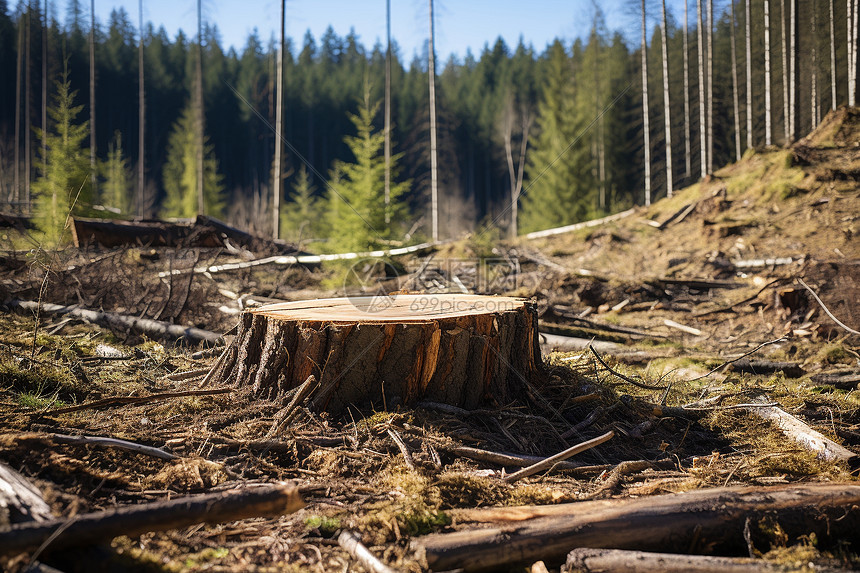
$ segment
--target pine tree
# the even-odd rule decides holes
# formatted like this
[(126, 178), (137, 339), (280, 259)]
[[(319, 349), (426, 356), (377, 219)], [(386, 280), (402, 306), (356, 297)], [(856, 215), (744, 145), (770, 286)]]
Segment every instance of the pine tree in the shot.
[(102, 165), (102, 173), (105, 181), (101, 187), (101, 203), (112, 212), (123, 215), (129, 214), (131, 205), (131, 174), (128, 160), (123, 154), (121, 131), (116, 131), (112, 142), (109, 144), (107, 160)]
[[(167, 154), (168, 158), (163, 171), (163, 182), (166, 195), (162, 211), (162, 217), (192, 218), (198, 213), (198, 136), (195, 128), (197, 124), (194, 105), (189, 102), (174, 125), (168, 140)], [(206, 137), (204, 144), (203, 194), (205, 211), (207, 215), (217, 218), (222, 216), (225, 205), (222, 177), (218, 172), (218, 167), (213, 148)]]
[(92, 203), (89, 170), (89, 150), (83, 146), (88, 136), (88, 125), (86, 121), (75, 123), (84, 105), (75, 105), (76, 91), (72, 91), (67, 66), (60, 81), (56, 82), (52, 105), (46, 110), (51, 124), (48, 130), (37, 129), (36, 133), (42, 145), (39, 159), (35, 162), (41, 176), (33, 183), (36, 205), (36, 223), (47, 245), (58, 245), (62, 237), (62, 233), (68, 214), (87, 214)]
[[(334, 232), (330, 244), (336, 250), (359, 251), (380, 245), (382, 240), (394, 236), (385, 223), (386, 212), (384, 198), (385, 183), (384, 136), (383, 130), (374, 131), (373, 122), (380, 106), (379, 102), (371, 105), (369, 89), (366, 85), (364, 99), (357, 114), (349, 114), (349, 118), (358, 133), (354, 136), (348, 136), (343, 139), (354, 158), (354, 162), (336, 161), (331, 174), (327, 198), (329, 223)], [(402, 200), (412, 184), (408, 181), (390, 184), (389, 210), (392, 221), (404, 221), (406, 214), (406, 207)], [(393, 154), (390, 160), (392, 179), (397, 176), (397, 164), (402, 154)]]
[(301, 240), (320, 236), (324, 230), (321, 218), (321, 207), (320, 202), (316, 195), (316, 187), (312, 184), (306, 167), (302, 165), (292, 186), (292, 193), (289, 201), (282, 206), (280, 217), (281, 238), (301, 243)]

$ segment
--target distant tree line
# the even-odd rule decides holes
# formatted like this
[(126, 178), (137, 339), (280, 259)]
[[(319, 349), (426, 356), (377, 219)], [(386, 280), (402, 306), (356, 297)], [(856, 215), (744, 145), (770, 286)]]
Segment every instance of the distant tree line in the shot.
[[(641, 40), (632, 45), (620, 32), (608, 30), (598, 9), (589, 35), (569, 43), (557, 39), (543, 51), (502, 41), (436, 66), (440, 234), (444, 239), (486, 223), (521, 232), (571, 223), (657, 199), (740, 157), (749, 148), (788, 144), (816, 125), (831, 107), (856, 103), (858, 0), (739, 0), (714, 6), (713, 0), (687, 0), (681, 24), (664, 3), (640, 0)], [(199, 36), (169, 38), (164, 29), (133, 20), (123, 9), (114, 10), (105, 25), (91, 19), (90, 7), (73, 0), (62, 18), (37, 2), (0, 3), (0, 210), (31, 213), (54, 224), (67, 213), (122, 217), (190, 216), (202, 211), (261, 234), (271, 233), (275, 141), (277, 40), (251, 35), (242, 50), (223, 50), (216, 25), (200, 21)], [(396, 46), (391, 50), (392, 195), (391, 209), (382, 206), (383, 99), (387, 49), (380, 42), (367, 49), (353, 32), (341, 38), (330, 28), (317, 40), (308, 31), (299, 44), (287, 39), (283, 56), (283, 135), (281, 236), (291, 239), (333, 237), (332, 248), (379, 244), (430, 233), (430, 159), (427, 54), (404, 63)], [(369, 228), (356, 244), (348, 244), (362, 226)]]

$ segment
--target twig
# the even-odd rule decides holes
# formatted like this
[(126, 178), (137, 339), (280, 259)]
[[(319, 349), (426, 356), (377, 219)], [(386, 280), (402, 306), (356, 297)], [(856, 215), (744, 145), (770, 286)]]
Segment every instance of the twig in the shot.
[(350, 530), (342, 530), (337, 539), (339, 545), (364, 567), (373, 573), (397, 573), (397, 571), (383, 563), (370, 552), (362, 543), (358, 535)]
[(572, 456), (592, 448), (609, 440), (614, 436), (614, 432), (610, 431), (598, 437), (579, 444), (572, 447), (533, 465), (516, 472), (505, 477), (503, 480), (508, 483), (513, 483), (519, 480), (549, 468), (559, 461), (563, 461)]
[(726, 361), (702, 375), (691, 379), (688, 382), (696, 381), (707, 377), (726, 366), (753, 354), (765, 346), (781, 342), (786, 340), (785, 336), (780, 338), (764, 342), (748, 352), (736, 358)]
[(406, 445), (396, 430), (388, 427), (387, 432), (397, 446), (404, 457), (405, 464), (412, 472), (417, 471), (414, 461)]
[(289, 404), (277, 414), (274, 423), (265, 437), (269, 439), (278, 433), (294, 419), (298, 412), (298, 407), (305, 403), (319, 386), (314, 375), (310, 375), (298, 389)]
[(192, 379), (201, 378), (211, 370), (211, 368), (203, 368), (201, 369), (197, 369), (179, 372), (174, 372), (162, 377), (166, 380), (177, 382)]
[[(503, 466), (527, 467), (541, 461), (546, 458), (535, 456), (495, 452), (466, 446), (444, 446), (441, 448), (455, 455), (477, 461), (485, 462)], [(576, 462), (568, 461), (558, 462), (556, 467), (560, 469), (570, 470), (571, 469), (579, 469), (584, 466)]]
[(611, 368), (602, 358), (593, 347), (589, 344), (588, 348), (595, 356), (602, 366), (617, 377), (633, 385), (644, 389), (655, 390), (665, 390), (668, 386), (662, 386), (652, 385), (637, 381), (618, 372)]
[(154, 457), (161, 459), (170, 460), (179, 459), (176, 455), (159, 448), (144, 445), (129, 441), (113, 438), (94, 436), (76, 436), (60, 434), (49, 434), (43, 437), (58, 443), (77, 445), (90, 445), (119, 448)]
[(860, 332), (849, 327), (836, 318), (818, 296), (801, 278), (798, 278), (799, 283), (808, 290), (813, 297), (829, 317), (841, 327), (850, 333), (856, 335), (860, 335)]
[(697, 318), (725, 312), (732, 312), (734, 308), (741, 305), (752, 301), (758, 298), (759, 295), (765, 290), (778, 283), (784, 282), (786, 278), (778, 278), (771, 281), (765, 285), (754, 295), (728, 306), (700, 313), (695, 313), (691, 315), (695, 318)]
[(667, 326), (684, 332), (696, 336), (700, 336), (703, 332), (699, 329), (678, 323), (669, 319), (664, 319), (663, 323)]
[(40, 412), (37, 415), (53, 415), (64, 414), (107, 406), (123, 404), (135, 404), (148, 403), (168, 399), (192, 396), (199, 396), (223, 394), (235, 391), (235, 388), (216, 388), (205, 390), (193, 390), (178, 392), (173, 392), (154, 394), (147, 396), (132, 396), (108, 398), (70, 407)]

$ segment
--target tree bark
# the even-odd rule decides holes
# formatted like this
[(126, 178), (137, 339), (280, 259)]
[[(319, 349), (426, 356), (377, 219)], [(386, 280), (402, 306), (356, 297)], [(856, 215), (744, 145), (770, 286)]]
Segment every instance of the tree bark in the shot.
[(819, 121), (818, 90), (818, 63), (817, 59), (818, 55), (817, 20), (817, 11), (815, 3), (812, 3), (810, 7), (811, 13), (811, 81), (811, 129), (815, 129), (818, 125)]
[(700, 176), (703, 177), (708, 173), (707, 168), (707, 139), (706, 114), (705, 83), (706, 83), (704, 57), (704, 23), (702, 15), (702, 0), (696, 0), (697, 6), (697, 23), (698, 45), (699, 107), (700, 160)]
[(738, 78), (737, 66), (735, 20), (734, 9), (734, 0), (730, 1), (730, 26), (732, 69), (733, 103), (736, 156), (737, 161), (740, 161), (742, 155), (740, 125), (739, 110)]
[(255, 395), (270, 399), (281, 395), (315, 375), (321, 384), (311, 400), (311, 408), (338, 414), (351, 404), (388, 408), (398, 400), (408, 407), (423, 399), (472, 409), (488, 399), (501, 404), (522, 391), (522, 384), (535, 379), (541, 368), (536, 309), (532, 303), (515, 298), (462, 295), (409, 295), (395, 294), (306, 301), (269, 305), (243, 313), (236, 342), (212, 377), (213, 384), (232, 382), (241, 386), (251, 386)]
[(790, 28), (789, 35), (790, 39), (789, 68), (789, 105), (790, 109), (789, 118), (789, 139), (786, 144), (793, 142), (796, 136), (796, 108), (797, 90), (796, 86), (797, 66), (797, 57), (796, 52), (797, 48), (796, 27), (797, 29), (796, 14), (796, 0), (789, 0), (790, 4)]
[(837, 92), (836, 65), (835, 36), (834, 0), (829, 0), (830, 37), (830, 59), (831, 101), (831, 110), (836, 110)]
[(671, 112), (669, 88), (667, 33), (666, 1), (662, 0), (662, 57), (663, 79), (664, 116), (665, 130), (666, 176), (667, 179), (666, 184), (667, 197), (671, 198), (673, 194), (672, 146), (671, 129)]
[(616, 573), (781, 573), (785, 571), (784, 566), (761, 559), (658, 553), (609, 549), (601, 549), (579, 548), (568, 553), (566, 564), (561, 568), (561, 573), (595, 573), (609, 571)]
[(771, 130), (772, 126), (771, 115), (771, 75), (770, 52), (770, 23), (769, 0), (764, 0), (764, 18), (765, 22), (764, 39), (765, 69), (765, 145), (769, 147), (772, 143), (772, 135)]
[[(860, 524), (860, 486), (844, 484), (796, 485), (763, 488), (720, 488), (634, 499), (593, 501), (520, 509), (520, 521), (483, 529), (458, 531), (454, 533), (426, 535), (413, 540), (413, 548), (423, 555), (431, 570), (461, 569), (467, 571), (496, 570), (541, 559), (553, 564), (562, 562), (572, 548), (580, 547), (662, 551), (683, 547), (692, 551), (748, 551), (743, 532), (745, 522), (755, 523), (766, 515), (775, 516), (790, 539), (815, 532), (822, 547), (845, 535), (854, 536)], [(493, 514), (509, 515), (518, 508), (484, 509), (485, 522), (493, 522)]]
[(645, 0), (641, 0), (642, 17), (641, 36), (641, 57), (642, 87), (643, 121), (644, 155), (644, 163), (645, 175), (644, 184), (645, 194), (644, 199), (646, 207), (651, 204), (651, 168), (650, 145), (650, 132), (648, 90), (647, 55), (646, 20), (646, 9)]

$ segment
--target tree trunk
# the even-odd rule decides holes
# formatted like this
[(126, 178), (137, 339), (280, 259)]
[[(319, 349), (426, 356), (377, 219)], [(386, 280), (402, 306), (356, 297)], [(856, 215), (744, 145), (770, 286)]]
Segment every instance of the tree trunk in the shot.
[(689, 79), (689, 59), (688, 36), (688, 0), (684, 0), (684, 19), (683, 42), (684, 57), (683, 61), (684, 77), (684, 120), (685, 142), (685, 172), (684, 176), (685, 182), (688, 182), (691, 172), (691, 141), (690, 118)]
[(488, 400), (502, 405), (522, 391), (522, 385), (535, 378), (541, 368), (535, 305), (516, 298), (442, 294), (436, 295), (381, 295), (293, 302), (266, 306), (243, 313), (235, 343), (213, 374), (212, 384), (232, 382), (252, 388), (255, 395), (269, 399), (281, 396), (313, 375), (319, 380), (319, 388), (311, 399), (312, 408), (338, 414), (351, 405), (390, 409), (397, 401), (409, 407), (422, 399), (472, 408)]
[(650, 145), (650, 132), (648, 90), (647, 59), (646, 16), (646, 11), (645, 0), (642, 0), (641, 4), (642, 14), (641, 41), (641, 50), (643, 121), (644, 155), (644, 161), (645, 177), (644, 181), (645, 195), (645, 206), (651, 205), (651, 168)]
[(852, 106), (856, 105), (857, 79), (858, 45), (858, 28), (860, 28), (858, 21), (860, 5), (860, 0), (853, 0), (852, 22), (852, 35), (851, 44), (852, 48), (851, 55), (851, 60), (849, 63), (851, 70), (851, 81), (849, 87), (849, 105)]
[(787, 146), (790, 140), (790, 123), (789, 78), (788, 49), (787, 44), (788, 40), (788, 36), (786, 32), (786, 19), (785, 0), (780, 0), (780, 17), (781, 36), (782, 68), (783, 73), (782, 84), (783, 90), (784, 142)]
[(21, 196), (20, 183), (20, 142), (21, 120), (21, 102), (22, 80), (22, 65), (24, 46), (24, 24), (25, 20), (22, 14), (18, 21), (18, 40), (16, 64), (16, 85), (15, 108), (14, 137), (14, 191), (11, 199), (16, 203), (15, 210), (17, 211), (20, 207)]
[(790, 39), (789, 54), (789, 105), (790, 109), (789, 118), (789, 139), (786, 144), (790, 143), (795, 139), (796, 133), (796, 103), (797, 91), (796, 87), (797, 65), (796, 51), (797, 47), (796, 29), (797, 25), (796, 18), (796, 0), (790, 0), (790, 28), (789, 35)]
[(32, 65), (31, 67), (32, 52), (31, 47), (32, 25), (31, 18), (32, 8), (29, 4), (27, 8), (26, 25), (25, 71), (24, 126), (25, 152), (24, 160), (25, 164), (24, 174), (25, 184), (24, 213), (30, 214), (31, 184), (31, 133), (32, 129), (31, 120), (31, 83)]
[(706, 81), (704, 62), (704, 39), (703, 30), (704, 24), (702, 14), (701, 0), (696, 0), (697, 4), (697, 20), (698, 46), (699, 106), (700, 158), (700, 176), (703, 177), (707, 174), (707, 140), (706, 117), (705, 83)]
[(770, 52), (770, 25), (769, 0), (764, 0), (764, 18), (765, 22), (764, 37), (765, 71), (765, 145), (770, 146), (772, 142), (772, 138), (771, 129), (772, 125), (771, 116), (771, 75)]
[[(41, 89), (41, 128), (46, 136), (48, 132), (47, 118), (48, 92), (48, 70), (47, 66), (48, 58), (48, 37), (49, 33), (48, 0), (44, 0), (44, 6), (42, 36), (42, 66)], [(41, 137), (41, 157), (43, 161), (47, 161), (47, 137)]]
[(670, 95), (669, 91), (667, 33), (666, 1), (662, 0), (662, 51), (663, 83), (664, 114), (665, 132), (666, 174), (666, 185), (667, 197), (671, 198), (673, 194), (672, 146), (671, 129)]
[(433, 242), (438, 242), (439, 238), (438, 205), (437, 151), (436, 114), (435, 87), (435, 40), (433, 6), (433, 0), (429, 0), (429, 17), (430, 37), (428, 55), (429, 110), (430, 114), (431, 190), (431, 229)]
[(836, 65), (835, 37), (834, 0), (829, 0), (830, 35), (830, 59), (831, 101), (831, 110), (836, 110), (837, 92)]
[(392, 57), (391, 46), (391, 21), (390, 0), (386, 0), (386, 25), (387, 41), (385, 67), (385, 92), (384, 96), (385, 100), (384, 121), (384, 160), (385, 164), (384, 183), (384, 204), (385, 212), (384, 219), (387, 226), (390, 222), (390, 189), (391, 171), (390, 167), (391, 163), (391, 61)]
[(747, 148), (752, 150), (753, 146), (752, 100), (752, 85), (751, 76), (752, 72), (751, 53), (751, 35), (750, 12), (750, 4), (751, 0), (745, 0), (745, 16), (746, 50), (746, 112), (747, 134)]
[(818, 42), (817, 33), (817, 12), (815, 2), (810, 6), (811, 14), (811, 32), (812, 30), (811, 40), (811, 129), (815, 129), (819, 122), (818, 89), (818, 75), (817, 48)]
[(95, 123), (95, 113), (96, 109), (95, 104), (96, 99), (95, 92), (95, 20), (94, 16), (95, 4), (95, 0), (91, 0), (91, 12), (89, 42), (89, 72), (90, 106), (90, 168), (91, 186), (94, 199), (98, 197), (97, 192), (96, 136)]
[(282, 195), (282, 173), (281, 160), (283, 144), (282, 139), (283, 117), (283, 55), (285, 44), (285, 10), (286, 0), (281, 0), (280, 21), (280, 32), (276, 64), (277, 68), (276, 75), (276, 114), (274, 134), (275, 138), (274, 143), (275, 147), (273, 171), (272, 236), (275, 240), (279, 239), (280, 233), (280, 202)]
[(196, 156), (197, 186), (197, 197), (198, 215), (205, 215), (204, 183), (204, 128), (203, 80), (202, 61), (203, 57), (202, 46), (202, 0), (197, 0), (197, 20), (198, 36), (196, 60), (196, 76), (197, 80), (196, 91), (196, 136), (197, 142)]
[(707, 97), (707, 111), (708, 115), (707, 122), (707, 134), (708, 138), (707, 145), (707, 157), (708, 173), (713, 173), (713, 133), (714, 129), (713, 114), (713, 101), (714, 97), (713, 82), (713, 58), (714, 54), (713, 47), (713, 33), (714, 23), (713, 0), (708, 0), (708, 12), (707, 16), (708, 22), (708, 39), (707, 43), (708, 53), (708, 63), (707, 72), (708, 76)]
[(742, 156), (740, 125), (739, 110), (738, 77), (737, 68), (736, 45), (735, 20), (734, 11), (734, 0), (731, 0), (730, 7), (730, 25), (732, 69), (733, 103), (735, 140), (736, 148), (736, 158), (739, 162)]
[(138, 145), (139, 149), (138, 166), (137, 218), (145, 218), (144, 212), (146, 208), (144, 171), (145, 167), (144, 140), (145, 116), (145, 96), (144, 73), (144, 54), (143, 49), (144, 45), (143, 34), (143, 0), (139, 0), (139, 35), (138, 58), (139, 73), (138, 74), (138, 84), (139, 107), (138, 112), (139, 132)]
[[(756, 524), (767, 515), (776, 517), (790, 539), (815, 533), (823, 547), (842, 536), (854, 536), (860, 524), (860, 486), (841, 484), (795, 485), (762, 488), (741, 487), (711, 489), (633, 499), (595, 501), (527, 508), (494, 508), (468, 512), (472, 522), (479, 513), (487, 517), (479, 521), (501, 523), (493, 527), (417, 537), (412, 543), (414, 548), (421, 552), (432, 570), (462, 569), (466, 571), (510, 569), (515, 565), (541, 559), (553, 564), (562, 562), (569, 551), (577, 547), (628, 549), (648, 551), (668, 551), (684, 548), (692, 552), (713, 551), (748, 551), (744, 536), (745, 523), (752, 523), (751, 532), (758, 534)], [(455, 516), (460, 524), (466, 521), (460, 516)]]

